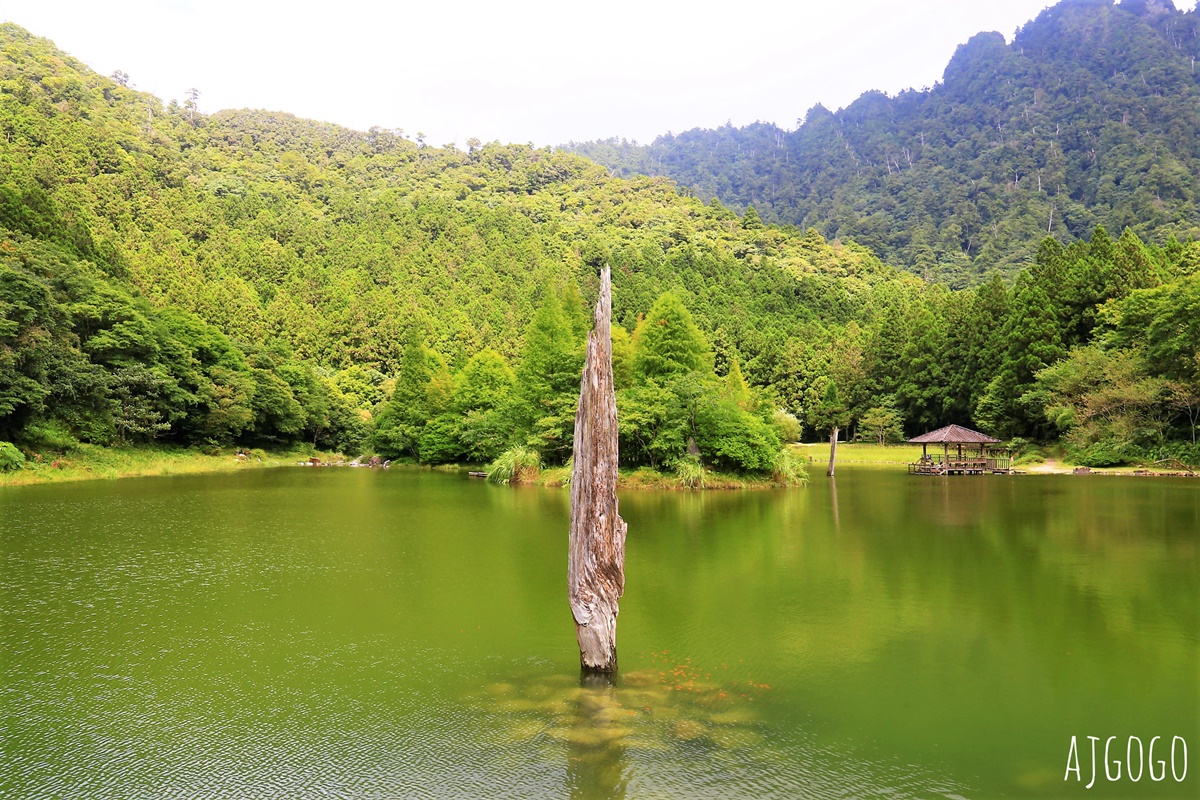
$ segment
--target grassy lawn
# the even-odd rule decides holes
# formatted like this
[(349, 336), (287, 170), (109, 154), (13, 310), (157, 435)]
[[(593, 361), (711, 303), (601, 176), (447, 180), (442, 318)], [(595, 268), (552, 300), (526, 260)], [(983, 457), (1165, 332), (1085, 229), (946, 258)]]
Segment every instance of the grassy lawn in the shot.
[(176, 475), (234, 471), (292, 464), (308, 460), (311, 454), (319, 456), (324, 460), (339, 458), (331, 454), (302, 452), (268, 453), (257, 451), (248, 459), (239, 459), (233, 449), (222, 450), (217, 455), (208, 455), (192, 449), (154, 448), (112, 448), (81, 444), (64, 456), (43, 455), (42, 460), (28, 459), (23, 469), (0, 474), (0, 486), (6, 486), (157, 475)]
[[(839, 442), (837, 452), (837, 464), (874, 464), (905, 465), (917, 459), (921, 453), (920, 445), (881, 445), (861, 442), (849, 443)], [(829, 443), (825, 442), (816, 444), (795, 444), (791, 446), (796, 452), (812, 460), (812, 465), (827, 465), (829, 457)]]

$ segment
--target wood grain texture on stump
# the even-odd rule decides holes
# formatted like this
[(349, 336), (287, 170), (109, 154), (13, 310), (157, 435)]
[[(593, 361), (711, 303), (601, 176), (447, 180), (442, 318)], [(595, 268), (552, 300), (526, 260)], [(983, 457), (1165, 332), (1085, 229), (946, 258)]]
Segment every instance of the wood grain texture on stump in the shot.
[(615, 672), (617, 665), (616, 624), (624, 583), (624, 558), (627, 527), (619, 515), (616, 491), (618, 463), (618, 436), (611, 347), (611, 274), (607, 264), (602, 271), (593, 329), (589, 335), (574, 433), (574, 460), (572, 472), (568, 577), (570, 606), (575, 623), (582, 669), (591, 672)]
[(827, 473), (827, 477), (834, 477), (835, 473), (836, 453), (839, 431), (839, 426), (832, 427), (830, 443), (830, 455)]

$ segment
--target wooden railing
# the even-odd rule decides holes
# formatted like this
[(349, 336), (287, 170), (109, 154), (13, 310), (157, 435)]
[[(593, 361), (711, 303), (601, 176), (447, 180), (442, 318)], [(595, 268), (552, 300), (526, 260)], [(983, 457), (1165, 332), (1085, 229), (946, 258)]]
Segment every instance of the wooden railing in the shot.
[(963, 474), (984, 474), (990, 472), (1006, 472), (1011, 469), (1011, 459), (1006, 456), (966, 456), (960, 457), (956, 455), (932, 454), (908, 465), (909, 474), (937, 475), (954, 473)]

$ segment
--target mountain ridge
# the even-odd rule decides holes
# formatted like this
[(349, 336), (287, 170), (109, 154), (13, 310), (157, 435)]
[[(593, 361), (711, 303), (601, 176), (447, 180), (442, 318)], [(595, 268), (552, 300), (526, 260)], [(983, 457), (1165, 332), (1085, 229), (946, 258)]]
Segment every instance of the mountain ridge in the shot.
[(705, 200), (715, 197), (736, 210), (752, 205), (765, 221), (814, 228), (827, 238), (850, 238), (870, 247), (885, 260), (953, 286), (974, 285), (993, 267), (1010, 274), (1032, 260), (1035, 243), (1047, 233), (1064, 242), (1087, 237), (1098, 224), (1117, 231), (1127, 227), (1152, 240), (1200, 238), (1200, 78), (1194, 63), (1200, 52), (1200, 11), (1179, 12), (1169, 0), (1062, 0), (1019, 29), (1010, 44), (996, 32), (978, 33), (955, 51), (940, 82), (926, 91), (906, 90), (893, 97), (871, 90), (838, 112), (814, 105), (794, 132), (766, 122), (663, 135), (647, 146), (614, 139), (563, 145), (606, 166), (616, 175), (648, 174), (669, 177)]

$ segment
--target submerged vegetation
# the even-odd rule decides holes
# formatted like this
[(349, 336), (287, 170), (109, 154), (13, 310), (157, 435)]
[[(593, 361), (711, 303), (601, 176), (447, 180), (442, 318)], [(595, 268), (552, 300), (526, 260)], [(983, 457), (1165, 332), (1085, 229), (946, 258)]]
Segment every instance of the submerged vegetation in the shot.
[(578, 768), (588, 769), (588, 762), (603, 762), (627, 749), (653, 751), (703, 747), (719, 758), (727, 751), (742, 751), (760, 745), (764, 739), (762, 715), (756, 707), (769, 700), (772, 686), (750, 680), (732, 680), (728, 663), (702, 668), (688, 658), (679, 661), (666, 652), (643, 655), (648, 667), (622, 673), (614, 684), (583, 685), (562, 674), (513, 676), (509, 681), (488, 684), (482, 692), (465, 699), (486, 721), (503, 744), (539, 739), (567, 742)]
[(737, 480), (793, 484), (806, 479), (784, 444), (828, 438), (833, 426), (884, 443), (952, 422), (1035, 442), (1062, 441), (1069, 457), (1090, 464), (1173, 460), (1198, 464), (1200, 250), (1175, 203), (1116, 236), (1090, 221), (1047, 239), (1028, 231), (1019, 244), (1033, 255), (1011, 281), (997, 272), (970, 289), (955, 290), (888, 266), (850, 238), (827, 239), (817, 231), (767, 225), (751, 207), (739, 215), (715, 201), (706, 203), (661, 178), (619, 178), (575, 153), (471, 140), (464, 152), (378, 128), (363, 133), (261, 110), (202, 114), (194, 97), (181, 107), (136, 90), (122, 73), (106, 79), (13, 24), (0, 25), (0, 125), (7, 136), (0, 158), (0, 435), (3, 470), (100, 447), (321, 448), (428, 464), (491, 463), (498, 480), (528, 480), (537, 464), (557, 483), (568, 460), (589, 306), (600, 264), (613, 265), (613, 353), (625, 481), (653, 470), (682, 485), (711, 487)]

